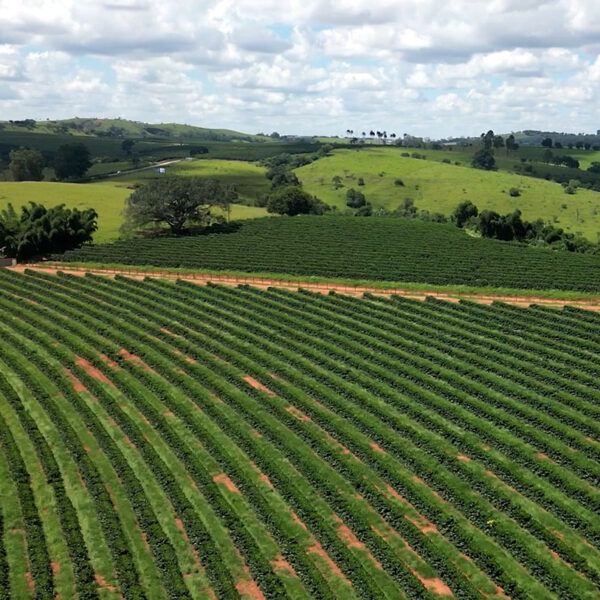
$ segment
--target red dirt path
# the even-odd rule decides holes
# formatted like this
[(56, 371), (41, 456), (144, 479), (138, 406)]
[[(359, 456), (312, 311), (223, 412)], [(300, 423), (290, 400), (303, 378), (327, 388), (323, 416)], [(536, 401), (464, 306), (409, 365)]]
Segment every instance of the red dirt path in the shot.
[(106, 269), (73, 267), (69, 265), (47, 265), (36, 263), (29, 265), (17, 265), (6, 269), (21, 273), (28, 269), (54, 274), (61, 272), (77, 276), (83, 276), (88, 273), (110, 277), (121, 275), (141, 280), (147, 277), (176, 280), (183, 280), (203, 285), (210, 283), (233, 286), (243, 285), (251, 285), (258, 288), (266, 288), (273, 287), (290, 290), (304, 289), (322, 293), (333, 291), (343, 294), (360, 296), (366, 293), (384, 296), (396, 295), (417, 300), (424, 300), (428, 297), (453, 302), (463, 299), (484, 304), (489, 304), (498, 301), (526, 308), (532, 304), (557, 308), (571, 306), (600, 313), (600, 299), (572, 301), (531, 296), (485, 295), (481, 294), (409, 290), (400, 288), (386, 289), (364, 286), (354, 286), (331, 283), (296, 282), (254, 277), (235, 277), (227, 275), (179, 274), (157, 270), (153, 271), (130, 271), (126, 269)]

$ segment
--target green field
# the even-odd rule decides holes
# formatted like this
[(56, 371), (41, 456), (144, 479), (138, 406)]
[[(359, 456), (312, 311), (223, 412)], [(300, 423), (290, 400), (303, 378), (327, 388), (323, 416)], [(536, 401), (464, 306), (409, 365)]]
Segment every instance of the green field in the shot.
[[(122, 223), (122, 214), (126, 198), (133, 192), (124, 185), (109, 181), (99, 184), (80, 184), (37, 182), (0, 182), (0, 209), (4, 208), (11, 202), (16, 209), (32, 201), (41, 203), (47, 206), (54, 206), (61, 203), (71, 208), (94, 208), (98, 213), (98, 230), (93, 239), (99, 243), (109, 242), (119, 238), (119, 229)], [(262, 208), (240, 205), (232, 205), (231, 218), (236, 220), (254, 218), (266, 215), (266, 210)]]
[(189, 176), (202, 177), (217, 180), (225, 184), (234, 185), (243, 201), (251, 203), (256, 199), (270, 192), (270, 183), (265, 176), (266, 169), (253, 163), (234, 160), (197, 159), (190, 161), (186, 160), (170, 165), (165, 165), (166, 175), (158, 175), (155, 168), (115, 176), (105, 180), (106, 184), (125, 186), (135, 183), (142, 183), (150, 179), (172, 176)]
[[(374, 206), (393, 210), (407, 197), (414, 199), (417, 208), (449, 215), (460, 201), (471, 200), (481, 209), (492, 209), (502, 213), (511, 212), (517, 208), (521, 209), (525, 219), (534, 220), (541, 218), (572, 232), (580, 232), (593, 242), (597, 241), (600, 230), (600, 193), (579, 189), (576, 195), (567, 195), (559, 184), (539, 179), (503, 172), (491, 172), (429, 160), (424, 160), (401, 157), (402, 148), (370, 148), (359, 150), (337, 150), (330, 156), (295, 170), (306, 190), (333, 206), (345, 209), (345, 195), (349, 188), (360, 189)], [(344, 187), (337, 190), (333, 188), (332, 177), (341, 176)], [(460, 152), (438, 151), (440, 156), (455, 158)], [(521, 190), (521, 197), (510, 197), (509, 190), (514, 187)], [(357, 181), (361, 176), (365, 182), (365, 187), (359, 187)], [(398, 177), (406, 184), (402, 187), (394, 184)], [(419, 151), (431, 158), (435, 156), (431, 151)]]
[(599, 502), (600, 416), (597, 383), (600, 376), (598, 316), (578, 310), (521, 309), (500, 304), (492, 306), (310, 294), (163, 282), (0, 272), (0, 487), (0, 595), (9, 598), (291, 599), (528, 598), (544, 600), (595, 599), (600, 595)]
[(388, 217), (285, 217), (250, 220), (240, 224), (234, 232), (154, 239), (133, 239), (105, 245), (87, 246), (55, 258), (59, 260), (112, 264), (143, 265), (221, 271), (239, 271), (352, 279), (503, 288), (570, 290), (590, 292), (600, 292), (600, 256), (556, 251), (487, 239), (476, 239), (450, 224), (442, 224)]

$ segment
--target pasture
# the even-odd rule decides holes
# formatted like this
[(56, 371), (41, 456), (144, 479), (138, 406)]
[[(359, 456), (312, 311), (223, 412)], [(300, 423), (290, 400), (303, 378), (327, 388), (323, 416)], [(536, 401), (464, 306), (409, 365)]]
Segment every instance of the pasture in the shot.
[[(104, 243), (116, 240), (120, 235), (119, 230), (123, 220), (122, 214), (126, 200), (133, 191), (126, 186), (109, 180), (102, 183), (94, 184), (82, 184), (39, 182), (0, 182), (0, 210), (4, 208), (11, 202), (16, 209), (32, 201), (51, 206), (64, 203), (67, 207), (80, 209), (93, 208), (98, 212), (98, 230), (94, 237), (94, 241), (98, 243)], [(262, 208), (237, 204), (232, 206), (231, 218), (236, 220), (253, 218), (266, 215), (266, 210)]]
[(241, 598), (245, 599), (472, 598), (593, 599), (600, 594), (598, 499), (600, 414), (597, 403), (599, 316), (576, 310), (521, 309), (499, 304), (492, 306), (312, 294), (161, 282), (0, 272), (0, 305), (2, 309), (0, 360), (0, 591), (10, 598)]
[(187, 160), (165, 166), (166, 171), (165, 175), (159, 175), (155, 168), (148, 169), (131, 173), (124, 173), (105, 180), (106, 185), (128, 186), (137, 183), (142, 183), (151, 179), (156, 179), (160, 177), (179, 176), (191, 176), (217, 180), (225, 184), (234, 185), (239, 194), (242, 201), (251, 203), (256, 199), (270, 192), (270, 183), (265, 176), (265, 169), (253, 163), (235, 160), (203, 159)]
[[(373, 206), (394, 210), (406, 198), (412, 198), (418, 208), (449, 215), (461, 201), (470, 200), (481, 209), (493, 209), (503, 214), (520, 208), (526, 220), (543, 219), (574, 233), (579, 232), (593, 242), (597, 241), (600, 230), (600, 193), (579, 189), (575, 195), (567, 195), (560, 184), (501, 171), (491, 172), (436, 161), (401, 157), (404, 148), (370, 148), (358, 150), (337, 150), (330, 156), (295, 170), (306, 190), (331, 205), (344, 210), (346, 191), (351, 188), (362, 191)], [(419, 151), (429, 157), (439, 156), (455, 160), (462, 155), (458, 152), (438, 151), (438, 156), (427, 150)], [(343, 186), (336, 190), (331, 179), (335, 176), (341, 177)], [(521, 197), (510, 197), (510, 188), (519, 188)], [(362, 177), (366, 185), (360, 187), (357, 180)], [(402, 179), (403, 186), (394, 184), (397, 179)]]

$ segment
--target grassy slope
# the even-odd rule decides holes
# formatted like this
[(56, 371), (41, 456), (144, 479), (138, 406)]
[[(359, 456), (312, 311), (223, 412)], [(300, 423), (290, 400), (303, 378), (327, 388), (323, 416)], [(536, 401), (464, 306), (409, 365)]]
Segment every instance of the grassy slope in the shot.
[(130, 195), (130, 190), (113, 186), (93, 184), (79, 184), (36, 182), (0, 182), (0, 208), (5, 208), (10, 201), (17, 208), (31, 201), (39, 202), (51, 206), (63, 203), (71, 208), (95, 208), (99, 216), (99, 230), (94, 238), (96, 242), (106, 242), (116, 239), (122, 219), (121, 214), (125, 200)]
[[(36, 182), (0, 182), (0, 209), (5, 208), (10, 201), (17, 208), (31, 201), (35, 201), (51, 206), (63, 203), (69, 207), (82, 209), (87, 208), (95, 208), (99, 215), (99, 229), (95, 236), (95, 241), (100, 243), (112, 241), (117, 239), (122, 221), (122, 212), (126, 198), (130, 195), (131, 191), (125, 187), (109, 183), (97, 184), (79, 184)], [(234, 205), (231, 216), (234, 219), (245, 219), (263, 216), (267, 213), (263, 208)]]
[[(595, 242), (600, 226), (600, 197), (595, 191), (579, 190), (575, 196), (566, 195), (559, 184), (503, 172), (485, 172), (468, 167), (444, 164), (433, 160), (423, 160), (401, 157), (399, 148), (373, 148), (362, 150), (338, 150), (331, 156), (301, 168), (296, 171), (308, 191), (330, 204), (341, 208), (345, 208), (345, 194), (349, 188), (361, 189), (374, 205), (394, 209), (407, 197), (413, 198), (418, 208), (448, 214), (463, 200), (472, 200), (480, 209), (489, 208), (504, 213), (520, 208), (526, 219), (542, 218), (555, 222), (569, 231), (580, 232)], [(439, 152), (440, 156), (466, 161), (467, 151)], [(335, 191), (330, 180), (336, 175), (342, 176), (344, 187)], [(522, 196), (515, 198), (509, 197), (508, 190), (513, 187), (521, 188)], [(356, 184), (359, 177), (364, 177), (365, 185), (362, 189)], [(401, 187), (394, 184), (395, 178), (401, 178), (406, 186)], [(434, 152), (423, 151), (430, 159), (436, 156)]]
[[(166, 166), (167, 176), (194, 176), (210, 178), (229, 184), (235, 184), (240, 195), (243, 200), (250, 201), (269, 192), (270, 186), (265, 176), (265, 169), (252, 163), (233, 160), (204, 159), (200, 160), (186, 161)], [(127, 174), (111, 178), (105, 182), (106, 184), (124, 186), (153, 179), (158, 177), (154, 169)]]

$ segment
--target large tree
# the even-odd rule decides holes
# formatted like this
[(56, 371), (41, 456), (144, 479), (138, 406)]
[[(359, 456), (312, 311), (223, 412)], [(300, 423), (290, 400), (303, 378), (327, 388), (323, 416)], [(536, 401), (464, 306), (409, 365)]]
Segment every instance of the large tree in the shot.
[(10, 151), (9, 155), (10, 161), (9, 168), (14, 181), (41, 181), (44, 176), (43, 170), (45, 165), (45, 161), (43, 156), (39, 151), (21, 147), (21, 148)]
[(477, 217), (479, 212), (477, 207), (470, 201), (464, 201), (458, 205), (452, 214), (451, 219), (457, 226), (461, 228), (465, 226), (473, 217)]
[(496, 162), (493, 154), (491, 150), (485, 148), (476, 152), (473, 157), (472, 162), (472, 166), (476, 168), (487, 170), (494, 170), (496, 167)]
[(187, 226), (194, 225), (204, 226), (209, 224), (212, 218), (211, 209), (216, 206), (228, 212), (231, 203), (238, 197), (233, 187), (224, 185), (216, 181), (193, 177), (169, 177), (152, 181), (135, 191), (128, 199), (125, 211), (125, 220), (123, 228), (127, 230), (152, 224), (167, 224), (173, 234), (181, 234)]
[(0, 213), (0, 252), (9, 258), (26, 259), (37, 256), (64, 251), (81, 247), (84, 243), (92, 241), (92, 236), (97, 228), (97, 212), (91, 208), (81, 211), (77, 209), (68, 209), (61, 205), (50, 208), (31, 202), (29, 206), (23, 206), (19, 215), (11, 205)]
[(269, 196), (267, 206), (267, 212), (293, 216), (300, 214), (322, 214), (329, 209), (326, 205), (297, 186), (290, 186), (280, 188)]
[(91, 165), (90, 152), (84, 144), (80, 143), (75, 143), (71, 144), (64, 144), (57, 149), (54, 159), (53, 165), (57, 179), (62, 180), (83, 177)]

